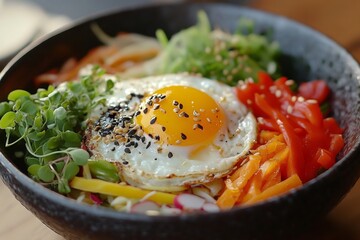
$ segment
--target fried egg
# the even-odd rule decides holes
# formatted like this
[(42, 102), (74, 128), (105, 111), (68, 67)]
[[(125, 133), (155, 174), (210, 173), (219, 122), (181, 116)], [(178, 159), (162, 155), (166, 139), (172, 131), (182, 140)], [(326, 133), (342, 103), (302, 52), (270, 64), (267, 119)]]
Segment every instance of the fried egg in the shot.
[(257, 133), (257, 127), (255, 118), (244, 105), (239, 102), (233, 88), (213, 80), (185, 74), (171, 74), (167, 75), (120, 81), (115, 84), (112, 94), (106, 98), (106, 107), (100, 105), (90, 113), (85, 134), (85, 144), (92, 155), (92, 159), (103, 159), (115, 163), (119, 170), (120, 175), (129, 184), (146, 189), (166, 191), (181, 191), (192, 185), (206, 183), (226, 175), (246, 156), (256, 139)]

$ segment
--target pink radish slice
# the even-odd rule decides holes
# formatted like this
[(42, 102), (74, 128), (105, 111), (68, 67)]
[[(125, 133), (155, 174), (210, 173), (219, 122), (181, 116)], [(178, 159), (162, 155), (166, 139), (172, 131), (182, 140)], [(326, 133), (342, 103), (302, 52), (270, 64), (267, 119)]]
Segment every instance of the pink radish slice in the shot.
[(156, 203), (152, 201), (144, 201), (137, 203), (132, 206), (130, 212), (135, 213), (147, 213), (149, 211), (159, 211), (160, 209), (159, 205)]
[(161, 205), (160, 212), (161, 214), (168, 215), (176, 215), (181, 214), (181, 210), (178, 208), (169, 207), (164, 205), (162, 207)]
[(174, 203), (175, 207), (186, 210), (200, 210), (204, 204), (205, 203), (205, 199), (202, 198), (195, 195), (186, 193), (182, 193), (182, 194), (177, 195), (174, 200)]
[(202, 210), (206, 212), (218, 212), (220, 209), (216, 204), (212, 203), (204, 203), (202, 207)]

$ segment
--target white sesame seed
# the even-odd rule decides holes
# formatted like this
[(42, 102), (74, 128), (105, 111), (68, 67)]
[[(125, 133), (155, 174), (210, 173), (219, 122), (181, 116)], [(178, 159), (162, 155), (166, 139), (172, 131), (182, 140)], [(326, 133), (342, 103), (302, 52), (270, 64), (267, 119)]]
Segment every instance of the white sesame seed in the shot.
[(201, 112), (205, 112), (205, 109), (200, 108), (199, 111)]
[(319, 102), (317, 100), (313, 99), (309, 99), (305, 101), (312, 104), (316, 104)]
[(173, 112), (177, 113), (181, 110), (179, 108), (175, 108), (174, 107)]
[(275, 92), (275, 96), (278, 98), (280, 98), (282, 94), (280, 90), (276, 90)]
[(260, 124), (264, 124), (264, 118), (260, 117), (257, 118), (257, 119)]
[(245, 83), (254, 83), (254, 79), (251, 77), (245, 79)]
[(291, 99), (292, 102), (296, 102), (297, 101), (297, 97), (296, 96), (292, 96)]
[(206, 120), (210, 123), (211, 123), (211, 119), (210, 118), (206, 118)]
[(274, 94), (276, 92), (277, 88), (276, 86), (270, 86), (269, 88), (270, 92)]
[(240, 86), (241, 91), (242, 90), (244, 90), (248, 87), (244, 84)]
[(300, 98), (299, 96), (297, 100), (300, 102), (304, 102), (306, 100), (304, 98), (300, 96)]
[(287, 111), (290, 115), (293, 111), (293, 107), (289, 105), (287, 108)]
[(290, 86), (294, 84), (295, 83), (294, 80), (290, 79), (286, 81), (285, 84), (285, 85)]

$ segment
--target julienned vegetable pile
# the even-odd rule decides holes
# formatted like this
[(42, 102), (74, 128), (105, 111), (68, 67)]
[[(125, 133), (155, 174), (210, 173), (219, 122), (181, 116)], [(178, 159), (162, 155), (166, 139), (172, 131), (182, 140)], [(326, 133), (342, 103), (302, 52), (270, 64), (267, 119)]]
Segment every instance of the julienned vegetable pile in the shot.
[[(97, 26), (93, 26), (95, 33), (106, 45), (93, 49), (82, 60), (70, 59), (59, 69), (54, 69), (37, 77), (36, 84), (49, 86), (45, 88), (39, 88), (35, 94), (22, 90), (15, 90), (8, 95), (8, 101), (0, 103), (0, 128), (6, 132), (6, 146), (24, 146), (24, 153), (29, 175), (36, 181), (80, 202), (110, 207), (117, 210), (154, 215), (163, 214), (178, 214), (197, 211), (213, 212), (244, 204), (250, 204), (283, 194), (314, 178), (334, 165), (337, 156), (344, 144), (341, 129), (334, 118), (326, 116), (330, 113), (328, 99), (331, 92), (325, 81), (321, 80), (299, 83), (281, 76), (277, 61), (279, 54), (278, 44), (260, 35), (253, 33), (249, 21), (241, 20), (238, 29), (247, 30), (247, 35), (238, 31), (232, 35), (219, 29), (211, 30), (206, 14), (199, 12), (199, 24), (176, 33), (169, 41), (163, 31), (157, 31), (158, 40), (136, 34), (121, 34), (111, 39)], [(240, 136), (243, 153), (235, 152), (236, 162), (227, 169), (215, 172), (192, 172), (196, 165), (195, 159), (206, 149), (219, 152), (219, 165), (223, 165), (230, 156), (225, 155), (233, 150), (220, 147), (218, 140), (223, 144), (237, 139), (235, 135)], [(148, 92), (137, 92), (134, 84), (126, 85), (128, 79), (144, 77), (156, 79), (160, 87), (155, 88), (149, 79), (135, 80), (151, 83)], [(209, 129), (215, 129), (219, 131), (211, 144), (201, 142), (191, 145), (186, 142), (202, 134), (210, 140)], [(170, 175), (164, 181), (157, 173), (171, 167), (178, 159), (182, 159), (179, 172)], [(142, 176), (142, 166), (148, 164), (149, 168), (156, 166), (153, 180)], [(122, 91), (120, 86), (131, 86), (131, 92), (119, 101), (116, 96)], [(234, 119), (236, 114), (240, 114), (238, 129), (231, 133), (229, 122)], [(200, 89), (190, 90), (196, 92), (207, 86), (210, 92), (194, 96), (188, 93), (190, 86)], [(179, 156), (176, 149), (187, 150), (195, 144), (200, 144), (186, 156)], [(126, 157), (133, 154), (140, 155), (140, 163), (128, 161)], [(136, 182), (130, 175), (125, 174), (127, 167), (134, 173), (140, 172)], [(218, 90), (212, 89), (209, 81), (219, 81)], [(170, 113), (176, 115), (175, 122), (169, 123), (162, 120), (169, 119)], [(216, 99), (214, 107), (209, 108), (209, 99)], [(181, 130), (187, 124), (194, 133)], [(228, 106), (239, 106), (237, 110), (228, 111)], [(195, 109), (196, 101), (206, 104)], [(240, 135), (241, 127), (249, 135)], [(145, 185), (148, 181), (162, 186)], [(180, 170), (190, 173), (180, 177)], [(172, 142), (173, 133), (179, 136)], [(141, 152), (141, 145), (149, 153)], [(180, 79), (182, 83), (175, 82), (171, 79)], [(223, 96), (216, 96), (224, 89)], [(253, 141), (250, 136), (256, 131)], [(165, 85), (161, 79), (168, 79)], [(248, 121), (241, 125), (244, 118)], [(215, 124), (215, 118), (221, 119)], [(186, 83), (189, 79), (195, 82)], [(191, 119), (191, 125), (186, 123)]]

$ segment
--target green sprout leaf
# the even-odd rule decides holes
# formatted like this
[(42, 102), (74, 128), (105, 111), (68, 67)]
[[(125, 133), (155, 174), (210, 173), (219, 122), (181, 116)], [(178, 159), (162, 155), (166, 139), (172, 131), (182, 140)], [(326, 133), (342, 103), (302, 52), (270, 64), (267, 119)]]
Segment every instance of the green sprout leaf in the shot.
[(10, 111), (11, 109), (11, 105), (7, 102), (1, 102), (0, 105), (0, 118), (6, 113)]
[(31, 95), (30, 93), (24, 90), (15, 90), (11, 92), (10, 92), (8, 96), (8, 100), (10, 101), (14, 101), (14, 102), (18, 99), (22, 97), (30, 97)]
[(38, 164), (34, 164), (30, 166), (29, 166), (27, 170), (28, 170), (29, 173), (33, 176), (38, 176), (38, 174), (39, 170), (42, 166)]
[(0, 129), (4, 129), (11, 128), (15, 127), (15, 120), (16, 116), (15, 112), (10, 111), (3, 115), (1, 119), (0, 120)]
[(69, 154), (73, 160), (76, 164), (81, 166), (86, 164), (90, 156), (88, 152), (82, 149), (77, 149), (70, 151)]
[(70, 193), (71, 191), (71, 190), (68, 183), (67, 179), (60, 179), (58, 183), (58, 192), (64, 194)]
[(65, 167), (65, 169), (63, 177), (64, 178), (68, 180), (70, 180), (75, 177), (78, 173), (80, 169), (78, 165), (73, 162), (68, 163)]
[(54, 172), (52, 172), (52, 171), (48, 165), (44, 165), (46, 166), (41, 166), (38, 170), (37, 174), (40, 179), (45, 182), (50, 182), (54, 180), (55, 176)]
[(63, 120), (65, 119), (67, 115), (66, 112), (65, 108), (61, 106), (61, 107), (56, 108), (53, 113), (56, 119)]

